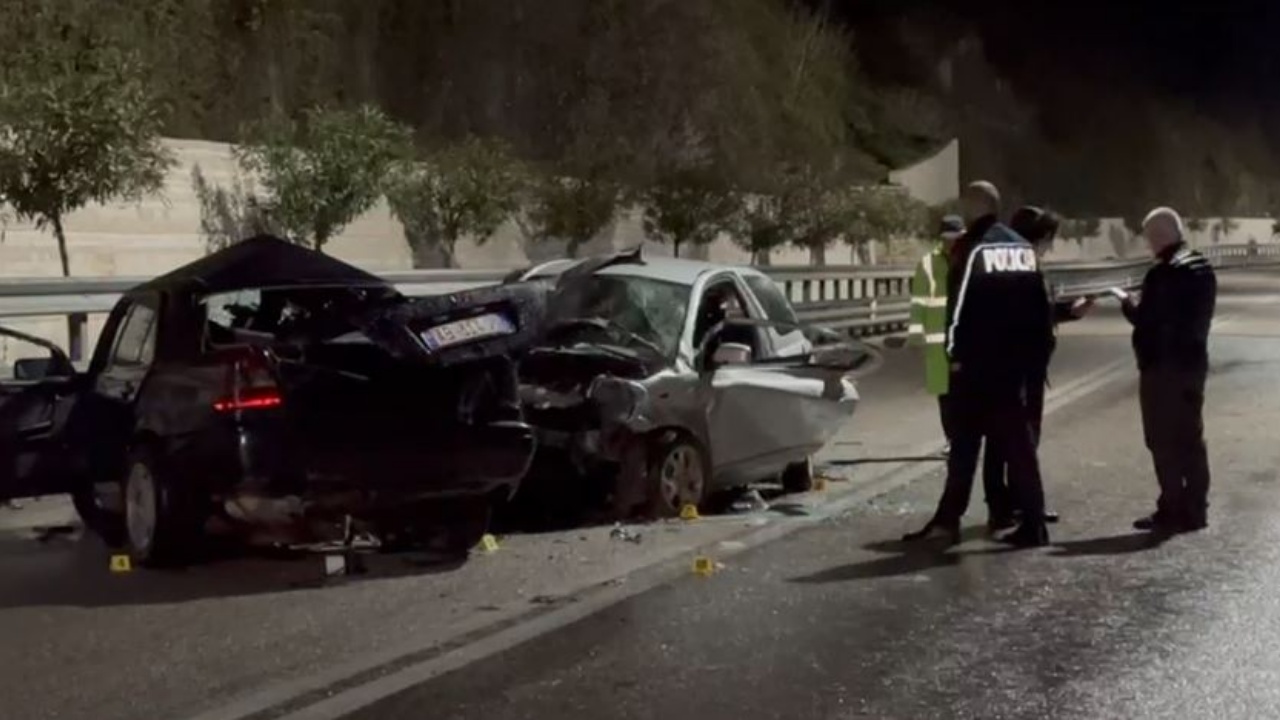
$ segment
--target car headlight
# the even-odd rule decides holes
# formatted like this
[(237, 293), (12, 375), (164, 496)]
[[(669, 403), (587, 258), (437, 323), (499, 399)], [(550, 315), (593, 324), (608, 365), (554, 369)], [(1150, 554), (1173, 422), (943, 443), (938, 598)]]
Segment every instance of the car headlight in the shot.
[(626, 423), (632, 421), (640, 414), (647, 399), (647, 391), (645, 387), (633, 381), (607, 376), (599, 376), (592, 381), (588, 389), (588, 397), (598, 405), (602, 421), (616, 423)]

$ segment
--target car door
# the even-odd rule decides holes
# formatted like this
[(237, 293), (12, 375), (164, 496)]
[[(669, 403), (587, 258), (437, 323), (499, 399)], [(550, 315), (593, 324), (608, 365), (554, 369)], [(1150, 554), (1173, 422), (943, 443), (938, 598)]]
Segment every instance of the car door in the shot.
[(775, 357), (785, 357), (801, 355), (807, 352), (811, 348), (811, 344), (798, 324), (798, 320), (793, 307), (777, 283), (766, 275), (756, 272), (748, 272), (742, 274), (742, 279), (747, 286), (765, 318), (779, 326), (766, 329), (766, 336), (773, 346), (772, 351)]
[(7, 499), (64, 493), (69, 489), (71, 481), (67, 439), (63, 431), (78, 397), (81, 380), (65, 353), (53, 343), (7, 328), (0, 327), (0, 349), (3, 355), (3, 375), (0, 379), (0, 499)]
[[(816, 367), (810, 364), (807, 353), (782, 355), (764, 351), (767, 335), (759, 331), (757, 343), (747, 363), (716, 365), (713, 357), (698, 357), (699, 372), (710, 385), (707, 426), (716, 484), (721, 487), (759, 481), (780, 472), (789, 464), (803, 460), (826, 444), (845, 423), (856, 405), (857, 395), (852, 382), (846, 381), (842, 370)], [(767, 323), (768, 319), (748, 303), (746, 309), (749, 320)], [(733, 278), (739, 294), (746, 291), (740, 278)], [(704, 292), (698, 302), (707, 299)]]
[(99, 350), (95, 355), (83, 402), (86, 407), (77, 413), (76, 440), (88, 446), (90, 465), (99, 481), (118, 477), (125, 450), (135, 430), (134, 406), (153, 362), (159, 326), (160, 297), (156, 293), (126, 297), (114, 311), (106, 326)]

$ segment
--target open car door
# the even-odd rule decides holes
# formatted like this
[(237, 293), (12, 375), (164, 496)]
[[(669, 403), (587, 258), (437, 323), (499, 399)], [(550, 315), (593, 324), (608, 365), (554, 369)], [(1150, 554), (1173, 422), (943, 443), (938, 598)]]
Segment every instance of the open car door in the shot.
[(707, 427), (719, 486), (745, 484), (782, 472), (788, 465), (804, 461), (830, 441), (851, 417), (859, 400), (853, 374), (865, 371), (879, 356), (862, 343), (843, 343), (807, 348), (799, 354), (757, 358), (749, 344), (723, 341), (744, 334), (734, 328), (770, 325), (769, 321), (735, 320), (712, 332), (708, 341), (700, 350), (700, 368), (712, 388)]
[(4, 348), (3, 375), (0, 379), (0, 499), (8, 499), (69, 492), (71, 481), (70, 455), (62, 432), (77, 398), (80, 378), (66, 354), (53, 343), (0, 326), (0, 344)]

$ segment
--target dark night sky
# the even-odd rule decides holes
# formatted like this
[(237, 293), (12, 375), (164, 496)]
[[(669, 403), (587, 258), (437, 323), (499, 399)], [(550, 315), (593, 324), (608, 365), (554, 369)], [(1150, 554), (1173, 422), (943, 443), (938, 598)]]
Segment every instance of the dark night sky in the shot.
[(1053, 73), (1069, 73), (1109, 83), (1139, 83), (1156, 94), (1173, 94), (1185, 99), (1217, 105), (1217, 111), (1244, 110), (1271, 111), (1280, 100), (1280, 3), (1276, 0), (1164, 0), (848, 0), (808, 0), (816, 8), (828, 5), (833, 16), (857, 28), (881, 16), (921, 13), (938, 18), (954, 17), (959, 26), (970, 22), (980, 30), (990, 58), (1006, 70), (1026, 72), (1048, 66)]

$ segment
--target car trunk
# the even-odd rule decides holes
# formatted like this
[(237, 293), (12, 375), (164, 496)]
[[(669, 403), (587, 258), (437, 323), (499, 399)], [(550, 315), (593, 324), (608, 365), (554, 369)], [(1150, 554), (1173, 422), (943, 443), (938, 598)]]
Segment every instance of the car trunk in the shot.
[[(507, 353), (527, 340), (534, 327), (517, 291), (482, 294), (472, 292), (383, 304), (352, 318), (351, 330), (335, 337), (297, 339), (260, 345), (235, 354), (237, 403), (268, 402), (275, 410), (248, 422), (280, 422), (276, 430), (289, 448), (280, 461), (294, 465), (269, 473), (304, 480), (310, 491), (352, 489), (430, 494), (454, 494), (481, 491), (497, 478), (519, 479), (532, 451), (529, 429), (522, 424), (515, 365)], [(473, 338), (456, 329), (459, 323), (497, 315), (504, 319), (499, 324), (472, 324)], [(453, 325), (452, 335), (433, 345), (425, 339), (436, 328)]]

